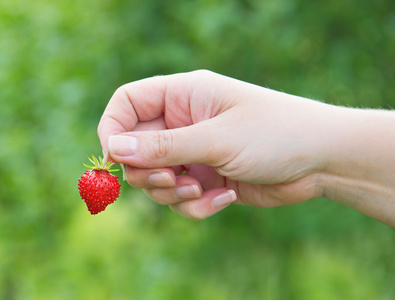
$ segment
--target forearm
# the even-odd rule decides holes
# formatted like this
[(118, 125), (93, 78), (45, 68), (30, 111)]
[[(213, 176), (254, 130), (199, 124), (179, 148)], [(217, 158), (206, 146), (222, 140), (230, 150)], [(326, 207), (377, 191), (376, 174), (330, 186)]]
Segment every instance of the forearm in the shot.
[(327, 139), (329, 150), (327, 165), (322, 178), (323, 196), (351, 207), (367, 215), (395, 228), (395, 112), (387, 111), (338, 108), (336, 120), (333, 124), (333, 128)]

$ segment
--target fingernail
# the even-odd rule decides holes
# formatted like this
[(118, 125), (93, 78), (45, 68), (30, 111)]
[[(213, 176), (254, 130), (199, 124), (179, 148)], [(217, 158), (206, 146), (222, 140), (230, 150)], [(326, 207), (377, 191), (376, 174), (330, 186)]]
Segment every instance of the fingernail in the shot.
[(148, 183), (156, 187), (171, 187), (175, 186), (175, 182), (171, 175), (165, 172), (161, 172), (157, 173), (154, 173), (148, 176)]
[(235, 192), (233, 190), (229, 190), (215, 197), (212, 201), (212, 205), (215, 207), (221, 207), (229, 204), (237, 200), (237, 196)]
[(110, 153), (114, 155), (123, 156), (134, 155), (137, 150), (138, 142), (137, 138), (128, 136), (116, 135), (118, 136), (110, 136), (108, 141), (108, 145)]
[(175, 196), (180, 199), (195, 199), (201, 197), (201, 192), (198, 186), (196, 185), (187, 185), (179, 187), (175, 190)]

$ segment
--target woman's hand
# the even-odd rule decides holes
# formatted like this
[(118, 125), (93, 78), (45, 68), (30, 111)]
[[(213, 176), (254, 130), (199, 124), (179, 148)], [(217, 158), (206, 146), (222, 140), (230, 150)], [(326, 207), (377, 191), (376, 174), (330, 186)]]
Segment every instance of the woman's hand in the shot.
[(292, 204), (323, 194), (318, 179), (320, 171), (325, 167), (327, 157), (317, 139), (322, 139), (323, 113), (331, 114), (332, 106), (267, 89), (206, 71), (196, 71), (189, 73), (155, 77), (127, 84), (118, 89), (110, 101), (99, 124), (98, 132), (104, 151), (109, 151), (112, 160), (127, 165), (127, 180), (133, 187), (142, 188), (157, 203), (169, 205), (176, 212), (193, 219), (205, 218), (217, 212), (233, 202), (264, 207)]
[(202, 219), (214, 214), (232, 203), (265, 207), (293, 204), (318, 196), (324, 196), (354, 208), (372, 217), (394, 226), (395, 221), (395, 159), (393, 153), (395, 149), (395, 118), (393, 112), (353, 109), (334, 106), (260, 87), (207, 71), (196, 71), (188, 73), (154, 77), (130, 83), (119, 88), (112, 97), (100, 121), (98, 133), (104, 152), (108, 152), (112, 161), (127, 164), (127, 181), (134, 187), (143, 188), (147, 195), (160, 204), (169, 205), (171, 209), (191, 219)]

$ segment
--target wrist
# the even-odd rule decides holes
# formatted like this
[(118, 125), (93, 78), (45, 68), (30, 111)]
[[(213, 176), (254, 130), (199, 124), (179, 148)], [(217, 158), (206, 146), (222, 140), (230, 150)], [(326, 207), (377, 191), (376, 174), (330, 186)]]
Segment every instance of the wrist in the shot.
[(389, 111), (354, 109), (338, 107), (333, 118), (333, 125), (328, 134), (327, 143), (328, 148), (326, 166), (320, 177), (320, 185), (322, 186), (323, 196), (353, 208), (363, 213), (388, 224), (394, 225), (392, 220), (395, 207), (393, 199), (395, 195), (395, 189), (393, 184), (395, 176), (395, 130), (395, 114)]

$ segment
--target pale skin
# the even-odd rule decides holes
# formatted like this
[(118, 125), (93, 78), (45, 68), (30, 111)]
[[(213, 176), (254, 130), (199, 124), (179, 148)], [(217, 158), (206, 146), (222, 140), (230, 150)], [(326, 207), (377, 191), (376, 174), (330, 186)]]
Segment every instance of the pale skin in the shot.
[(198, 220), (206, 218), (222, 210), (232, 203), (262, 207), (269, 207), (294, 204), (319, 196), (323, 196), (353, 208), (362, 213), (395, 228), (395, 111), (355, 109), (330, 105), (316, 101), (275, 91), (204, 70), (186, 73), (154, 77), (126, 84), (115, 92), (104, 112), (98, 127), (98, 133), (104, 152), (109, 154), (113, 161), (125, 164), (128, 183), (133, 187), (142, 188), (151, 199), (190, 219)]

